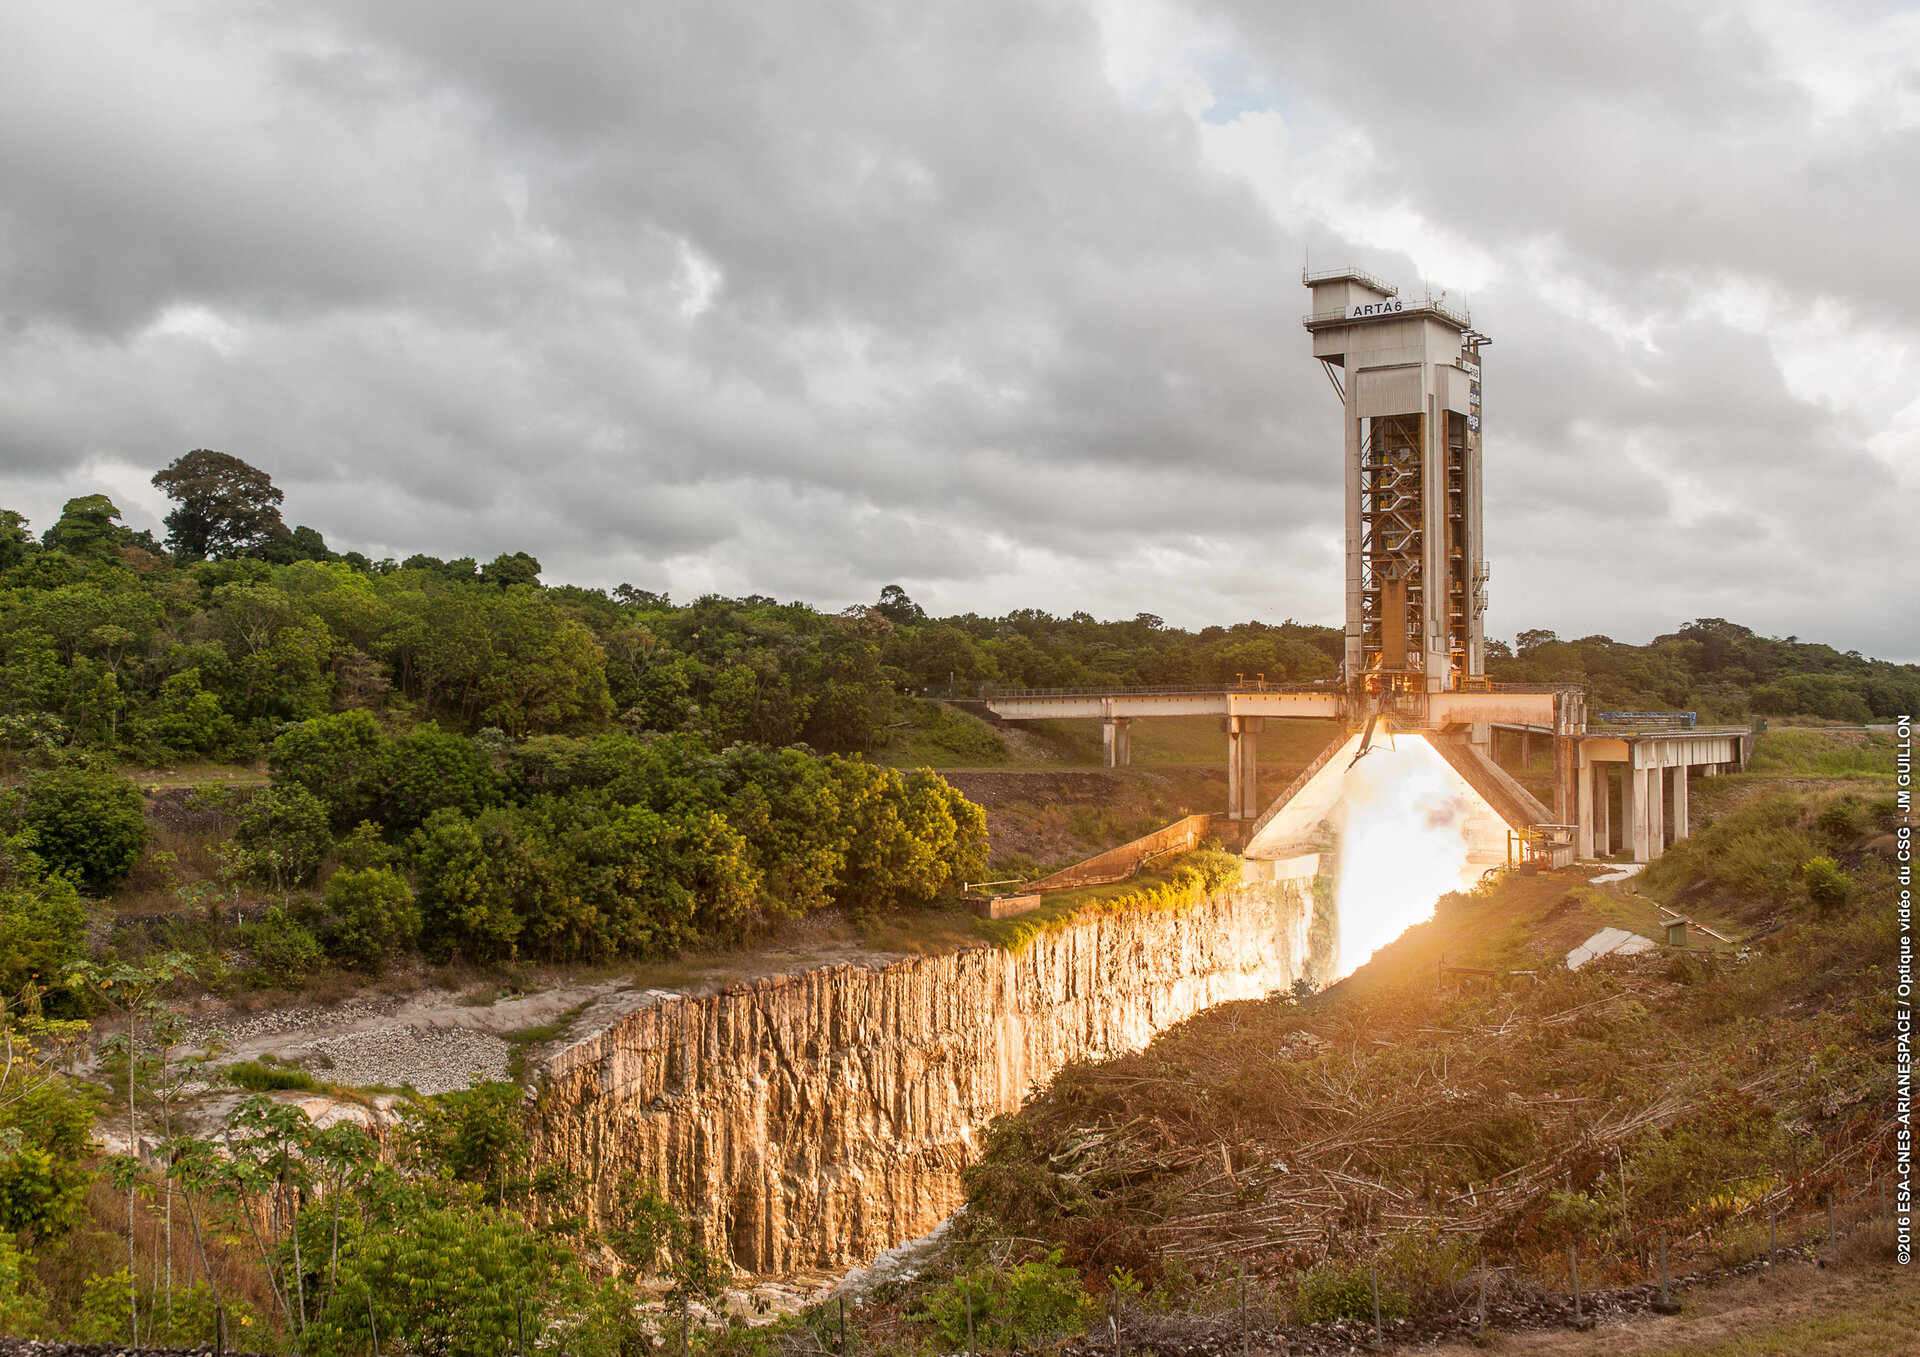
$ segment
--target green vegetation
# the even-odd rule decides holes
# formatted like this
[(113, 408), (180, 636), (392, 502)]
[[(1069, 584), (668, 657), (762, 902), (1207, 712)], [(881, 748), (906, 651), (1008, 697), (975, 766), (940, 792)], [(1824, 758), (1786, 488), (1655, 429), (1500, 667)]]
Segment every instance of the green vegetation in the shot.
[(86, 907), (69, 877), (50, 873), (34, 849), (37, 836), (29, 832), (0, 840), (0, 995), (20, 995), (32, 984), (36, 995), (62, 975), (66, 966), (81, 957)]
[(1549, 630), (1521, 631), (1513, 648), (1489, 642), (1488, 675), (1500, 681), (1580, 682), (1588, 686), (1588, 711), (1692, 709), (1708, 720), (1740, 720), (1749, 715), (1814, 718), (1856, 725), (1920, 711), (1920, 666), (1876, 660), (1793, 638), (1767, 638), (1721, 618), (1699, 619), (1640, 647), (1597, 635), (1564, 642)]
[(143, 801), (137, 787), (105, 770), (81, 766), (69, 766), (31, 774), (26, 780), (24, 806), (18, 821), (31, 835), (30, 847), (50, 869), (70, 876), (85, 887), (96, 891), (126, 878), (147, 846), (148, 832), (143, 815)]
[(1837, 743), (1834, 734), (1817, 730), (1771, 729), (1758, 740), (1747, 770), (1751, 773), (1764, 776), (1852, 777), (1893, 774), (1894, 741), (1891, 734), (1867, 731), (1848, 743)]
[(284, 1066), (259, 1060), (236, 1062), (224, 1071), (225, 1077), (237, 1087), (256, 1093), (276, 1091), (312, 1091), (319, 1087), (318, 1082), (307, 1072), (296, 1067)]
[(1021, 1351), (1079, 1333), (1094, 1309), (1075, 1269), (1063, 1265), (1061, 1251), (1057, 1250), (1010, 1268), (985, 1265), (955, 1277), (928, 1296), (921, 1318), (942, 1345), (941, 1351)]
[[(635, 1353), (686, 1332), (637, 1326), (635, 1300), (713, 1298), (720, 1266), (653, 1184), (623, 1183), (596, 1231), (574, 1214), (592, 1186), (530, 1159), (528, 1096), (514, 1083), (412, 1101), (380, 1148), (350, 1123), (321, 1130), (275, 1092), (355, 1096), (263, 1058), (212, 1074), (166, 1001), (194, 992), (359, 984), (368, 973), (442, 962), (516, 976), (533, 962), (659, 967), (692, 948), (748, 943), (786, 922), (838, 907), (885, 947), (985, 938), (1010, 949), (1096, 910), (1185, 909), (1238, 876), (1238, 859), (1207, 847), (997, 923), (961, 914), (954, 888), (987, 870), (984, 815), (932, 769), (1098, 758), (1091, 723), (1035, 723), (1013, 737), (939, 699), (990, 685), (1052, 687), (1321, 680), (1335, 673), (1340, 633), (1295, 621), (1182, 631), (1154, 618), (928, 616), (897, 587), (838, 615), (757, 595), (679, 604), (643, 589), (546, 586), (534, 558), (369, 560), (280, 519), (281, 492), (245, 461), (203, 448), (154, 477), (173, 502), (165, 544), (129, 531), (106, 496), (75, 498), (40, 539), (0, 510), (0, 998), (0, 1329), (103, 1341), (207, 1343), (224, 1315), (229, 1347), (347, 1355), (370, 1351)], [(1871, 982), (1889, 941), (1884, 736), (1774, 730), (1743, 777), (1701, 793), (1701, 828), (1636, 880), (1651, 895), (1740, 931), (1751, 954), (1560, 972), (1542, 963), (1533, 933), (1556, 920), (1648, 927), (1644, 900), (1535, 879), (1448, 903), (1449, 960), (1541, 972), (1538, 982), (1435, 996), (1431, 956), (1405, 984), (1289, 994), (1196, 1019), (1135, 1058), (1073, 1070), (992, 1135), (950, 1269), (908, 1296), (910, 1342), (994, 1346), (1042, 1345), (1085, 1325), (1095, 1291), (1162, 1312), (1219, 1299), (1245, 1268), (1279, 1282), (1271, 1307), (1297, 1318), (1370, 1315), (1374, 1266), (1388, 1316), (1458, 1284), (1472, 1245), (1539, 1271), (1573, 1238), (1624, 1279), (1662, 1224), (1708, 1252), (1747, 1249), (1757, 1201), (1809, 1199), (1838, 1169), (1880, 1155), (1887, 1014)], [(1587, 682), (1595, 709), (1689, 707), (1714, 720), (1767, 715), (1852, 724), (1920, 706), (1920, 672), (1703, 618), (1645, 646), (1530, 632), (1492, 662), (1494, 679)], [(1049, 858), (1146, 829), (1159, 804), (1052, 806), (1028, 848)], [(1210, 721), (1136, 729), (1137, 762), (1218, 763), (1223, 737)], [(213, 1142), (178, 1135), (181, 1090), (221, 1080), (248, 1092)], [(1327, 738), (1324, 725), (1276, 721), (1261, 749), (1269, 764), (1304, 763)], [(109, 1021), (91, 1085), (71, 1074), (83, 1012)], [(735, 1330), (687, 1337), (691, 1348), (759, 1356), (775, 1341)], [(580, 1011), (507, 1035), (516, 1076), (529, 1047), (564, 1035)], [(157, 1158), (96, 1152), (90, 1132), (102, 1115), (125, 1145), (160, 1133)], [(1752, 795), (1756, 778), (1850, 778), (1845, 788)], [(1336, 1222), (1327, 1240), (1297, 1233), (1299, 1220)]]
[(979, 921), (978, 932), (1006, 950), (1017, 952), (1046, 932), (1067, 927), (1091, 911), (1187, 910), (1203, 902), (1210, 894), (1240, 879), (1242, 859), (1210, 842), (1197, 849), (1167, 859), (1122, 882), (1049, 893), (1035, 910), (1005, 919)]
[[(229, 1349), (345, 1354), (381, 1349), (490, 1356), (517, 1346), (613, 1357), (642, 1341), (634, 1308), (659, 1276), (709, 1297), (719, 1278), (677, 1211), (651, 1198), (652, 1248), (620, 1282), (582, 1264), (585, 1254), (630, 1244), (629, 1231), (608, 1242), (556, 1208), (574, 1186), (556, 1170), (529, 1173), (529, 1107), (515, 1085), (480, 1085), (466, 1092), (410, 1101), (385, 1151), (355, 1124), (318, 1128), (299, 1107), (261, 1096), (261, 1090), (313, 1090), (304, 1073), (262, 1061), (232, 1066), (228, 1080), (249, 1090), (213, 1139), (172, 1137), (163, 1155), (142, 1163), (114, 1157), (103, 1166), (124, 1196), (88, 1195), (102, 1171), (84, 1164), (94, 1098), (68, 1075), (59, 1047), (77, 1032), (17, 1016), (6, 1022), (16, 1059), (0, 1072), (0, 1128), (7, 1132), (0, 1168), (0, 1332), (106, 1343), (209, 1345), (222, 1321)], [(163, 1034), (135, 1052), (131, 1094), (150, 1103), (171, 1087)], [(99, 969), (90, 984), (144, 988), (160, 976)], [(51, 1145), (56, 1172), (49, 1180), (41, 1147)]]

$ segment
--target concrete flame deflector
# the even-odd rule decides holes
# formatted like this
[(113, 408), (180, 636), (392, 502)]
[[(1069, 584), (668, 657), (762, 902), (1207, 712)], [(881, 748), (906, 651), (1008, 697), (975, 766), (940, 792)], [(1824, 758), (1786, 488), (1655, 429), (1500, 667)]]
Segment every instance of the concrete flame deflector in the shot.
[(1496, 812), (1512, 829), (1530, 831), (1539, 825), (1553, 822), (1554, 816), (1548, 808), (1475, 746), (1465, 741), (1454, 741), (1436, 737), (1431, 740), (1432, 746)]
[[(1339, 802), (1346, 770), (1357, 754), (1362, 736), (1356, 734), (1332, 743), (1268, 808), (1252, 828), (1242, 856), (1254, 860), (1279, 859), (1328, 848), (1335, 837), (1329, 820)], [(1470, 743), (1429, 734), (1429, 742), (1470, 791), (1508, 828), (1530, 831), (1553, 818), (1547, 807)], [(1475, 860), (1498, 860), (1500, 853), (1488, 834), (1498, 828), (1489, 824), (1470, 831)]]

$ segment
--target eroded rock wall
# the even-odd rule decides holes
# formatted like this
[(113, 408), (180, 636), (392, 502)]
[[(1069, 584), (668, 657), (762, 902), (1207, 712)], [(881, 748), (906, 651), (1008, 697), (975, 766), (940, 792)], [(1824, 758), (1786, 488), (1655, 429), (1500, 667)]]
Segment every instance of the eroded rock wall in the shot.
[(1016, 954), (981, 945), (950, 954), (825, 966), (694, 997), (663, 997), (549, 1059), (540, 1154), (582, 1174), (597, 1210), (628, 1181), (653, 1181), (694, 1218), (707, 1243), (753, 1273), (787, 1273), (845, 1268), (931, 1229), (963, 1200), (959, 1170), (976, 1155), (986, 1123), (1011, 1110), (1067, 1063), (1139, 1049), (1160, 1031), (1212, 1005), (1287, 987), (1304, 968), (1311, 908), (1309, 883), (1283, 882), (1225, 890), (1189, 910), (1098, 913), (1038, 937)]

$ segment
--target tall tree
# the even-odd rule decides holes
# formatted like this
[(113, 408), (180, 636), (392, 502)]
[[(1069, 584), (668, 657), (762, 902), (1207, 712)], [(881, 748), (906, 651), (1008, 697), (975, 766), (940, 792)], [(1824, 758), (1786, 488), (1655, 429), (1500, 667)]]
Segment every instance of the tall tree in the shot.
[(183, 455), (151, 479), (178, 506), (165, 517), (169, 545), (176, 554), (189, 560), (252, 554), (289, 536), (278, 507), (285, 497), (265, 472), (232, 455), (200, 448)]
[(18, 564), (35, 545), (25, 517), (13, 510), (0, 509), (0, 569), (6, 569)]
[(60, 549), (77, 556), (108, 556), (127, 534), (119, 522), (121, 513), (108, 496), (95, 494), (68, 500), (58, 521), (44, 534), (43, 543), (50, 548)]

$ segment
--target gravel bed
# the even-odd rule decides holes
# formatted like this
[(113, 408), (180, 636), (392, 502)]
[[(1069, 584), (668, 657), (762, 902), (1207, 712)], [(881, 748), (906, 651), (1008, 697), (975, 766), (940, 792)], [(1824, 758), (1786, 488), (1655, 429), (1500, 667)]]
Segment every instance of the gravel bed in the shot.
[(321, 1007), (302, 1005), (264, 1008), (253, 1013), (227, 1013), (208, 1021), (190, 1023), (188, 1030), (188, 1044), (197, 1042), (207, 1035), (216, 1034), (231, 1044), (316, 1025), (342, 1025), (364, 1020), (378, 1019), (393, 1009), (395, 1001), (354, 998), (337, 1004)]
[(318, 1039), (305, 1045), (314, 1057), (306, 1063), (328, 1082), (357, 1086), (410, 1086), (423, 1096), (467, 1088), (473, 1082), (509, 1078), (509, 1043), (492, 1034), (463, 1028), (386, 1027)]

